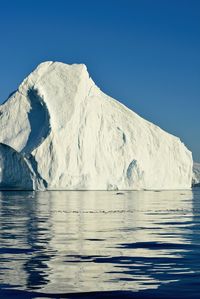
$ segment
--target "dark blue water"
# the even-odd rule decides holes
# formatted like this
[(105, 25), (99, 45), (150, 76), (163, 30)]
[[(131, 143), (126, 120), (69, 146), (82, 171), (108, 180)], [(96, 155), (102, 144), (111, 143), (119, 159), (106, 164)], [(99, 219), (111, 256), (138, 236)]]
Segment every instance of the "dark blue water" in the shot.
[(200, 298), (200, 188), (193, 191), (139, 192), (28, 192), (0, 192), (0, 299), (15, 298), (165, 298)]

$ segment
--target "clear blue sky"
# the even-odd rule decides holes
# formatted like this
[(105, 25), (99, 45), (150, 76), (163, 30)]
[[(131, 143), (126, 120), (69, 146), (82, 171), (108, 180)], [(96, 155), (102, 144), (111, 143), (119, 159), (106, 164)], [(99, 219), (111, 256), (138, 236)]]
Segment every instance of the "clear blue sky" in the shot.
[(92, 0), (25, 0), (0, 0), (0, 103), (7, 97), (9, 93), (16, 89), (25, 76), (31, 72), (40, 62), (48, 60), (61, 61), (67, 63), (85, 63), (92, 77), (99, 87), (108, 94), (119, 100), (142, 116), (155, 123), (171, 133), (180, 137), (185, 144), (191, 149), (195, 160), (200, 162), (200, 0)]

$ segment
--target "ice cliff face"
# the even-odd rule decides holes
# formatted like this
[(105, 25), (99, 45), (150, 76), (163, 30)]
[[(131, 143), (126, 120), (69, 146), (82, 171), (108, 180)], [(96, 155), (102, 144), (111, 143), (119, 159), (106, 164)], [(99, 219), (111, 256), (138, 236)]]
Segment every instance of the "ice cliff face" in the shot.
[(34, 174), (29, 167), (28, 163), (27, 163), (26, 159), (10, 147), (4, 144), (0, 144), (0, 185), (1, 189), (6, 189), (10, 188), (17, 189), (34, 189)]
[(193, 168), (193, 175), (192, 182), (194, 186), (200, 186), (200, 163), (194, 163)]
[(0, 169), (0, 188), (8, 187), (24, 189), (31, 189), (100, 190), (125, 189), (129, 190), (136, 189), (183, 189), (191, 187), (192, 175), (192, 157), (190, 152), (179, 139), (167, 133), (158, 127), (142, 118), (115, 100), (105, 94), (97, 87), (89, 76), (85, 65), (68, 65), (56, 62), (46, 62), (39, 65), (22, 83), (19, 88), (0, 108)]

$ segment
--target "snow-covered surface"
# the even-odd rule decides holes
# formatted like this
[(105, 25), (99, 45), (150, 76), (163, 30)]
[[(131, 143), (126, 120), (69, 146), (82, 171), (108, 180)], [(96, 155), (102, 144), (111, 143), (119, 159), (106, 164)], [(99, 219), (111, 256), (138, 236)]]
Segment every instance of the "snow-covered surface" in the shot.
[[(3, 174), (0, 183), (0, 187), (9, 184), (14, 187), (25, 189), (29, 186), (34, 189), (96, 190), (127, 189), (187, 189), (191, 187), (192, 175), (192, 157), (191, 153), (178, 138), (164, 131), (157, 126), (145, 120), (122, 104), (103, 93), (90, 78), (85, 65), (79, 64), (69, 65), (57, 62), (46, 62), (39, 65), (22, 83), (19, 88), (0, 108), (0, 143), (8, 145), (8, 153), (5, 152), (6, 147), (0, 146), (2, 170)], [(5, 181), (13, 170), (13, 176), (21, 182), (15, 184), (15, 179)], [(15, 161), (21, 158), (21, 162), (16, 164)]]
[(193, 180), (192, 178), (193, 185), (195, 185), (200, 184), (200, 163), (194, 163), (193, 168)]

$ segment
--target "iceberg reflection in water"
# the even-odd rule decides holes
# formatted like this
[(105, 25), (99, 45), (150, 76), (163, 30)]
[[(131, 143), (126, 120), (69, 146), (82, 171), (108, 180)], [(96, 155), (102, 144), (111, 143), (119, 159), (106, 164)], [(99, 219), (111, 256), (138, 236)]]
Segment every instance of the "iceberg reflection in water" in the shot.
[[(150, 191), (120, 192), (77, 192), (73, 191), (69, 192), (0, 192), (0, 297), (5, 298), (19, 294), (20, 298), (27, 298), (28, 294), (34, 297), (39, 293), (50, 297), (54, 294), (60, 294), (79, 293), (80, 298), (82, 292), (92, 292), (106, 292), (111, 295), (114, 290), (125, 296), (134, 294), (134, 298), (143, 298), (142, 293), (147, 298), (151, 295), (155, 298), (161, 296), (169, 298), (200, 298), (200, 288), (199, 284), (200, 272), (199, 256), (200, 252), (200, 189), (193, 191), (164, 191), (160, 192)], [(105, 293), (100, 293), (102, 298)]]

